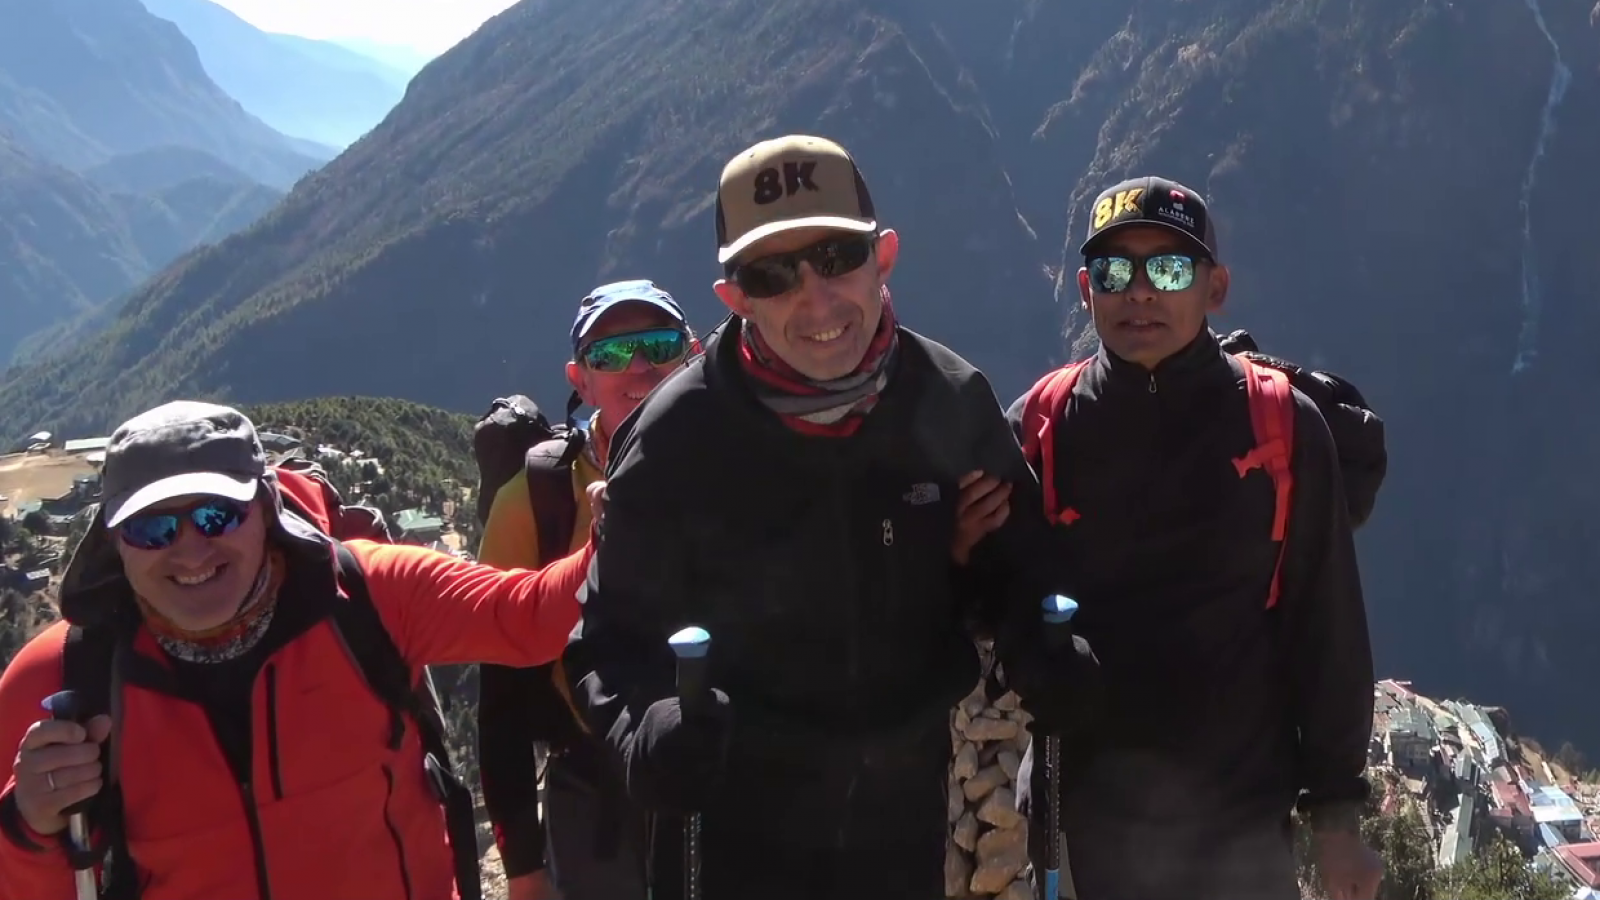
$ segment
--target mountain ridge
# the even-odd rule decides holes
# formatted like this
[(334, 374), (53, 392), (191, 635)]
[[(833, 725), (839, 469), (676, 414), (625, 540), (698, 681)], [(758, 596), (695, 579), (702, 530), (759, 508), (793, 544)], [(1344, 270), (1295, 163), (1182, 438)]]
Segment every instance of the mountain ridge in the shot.
[(119, 189), (34, 157), (0, 134), (0, 293), (8, 326), (0, 336), (0, 362), (14, 357), (30, 358), (80, 339), (106, 320), (108, 304), (192, 246), (219, 238), (262, 214), (278, 200), (279, 193), (240, 176), (236, 181), (205, 174), (164, 185), (151, 183), (144, 191)]
[(250, 176), (206, 151), (190, 147), (165, 145), (118, 155), (81, 171), (83, 176), (109, 190), (136, 193), (162, 190), (196, 177), (213, 177), (228, 181), (250, 182)]
[(116, 156), (170, 143), (195, 147), (222, 158), (269, 186), (287, 187), (333, 154), (326, 147), (278, 133), (243, 109), (208, 77), (195, 48), (173, 24), (150, 14), (137, 0), (80, 0), (74, 3), (37, 4), (11, 0), (0, 5), (0, 112), (0, 124), (40, 157), (78, 170)]
[(392, 44), (359, 37), (328, 38), (327, 43), (337, 44), (367, 57), (375, 59), (403, 73), (408, 79), (419, 71), (438, 55), (411, 46)]
[(279, 131), (339, 147), (350, 145), (378, 123), (403, 96), (409, 77), (398, 70), (342, 46), (297, 36), (265, 32), (211, 0), (140, 0), (151, 14), (175, 24), (194, 46), (206, 72), (218, 86), (243, 107)]

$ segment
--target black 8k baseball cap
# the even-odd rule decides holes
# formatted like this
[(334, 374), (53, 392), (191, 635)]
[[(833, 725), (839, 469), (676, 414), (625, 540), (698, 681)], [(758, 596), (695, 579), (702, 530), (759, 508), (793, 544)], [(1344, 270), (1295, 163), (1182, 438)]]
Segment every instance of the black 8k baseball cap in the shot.
[(1195, 243), (1198, 249), (1215, 261), (1218, 257), (1215, 231), (1204, 199), (1200, 194), (1177, 182), (1154, 176), (1145, 176), (1121, 182), (1102, 192), (1091, 207), (1088, 234), (1080, 249), (1081, 254), (1087, 257), (1096, 242), (1120, 230), (1133, 226), (1160, 227), (1174, 232)]

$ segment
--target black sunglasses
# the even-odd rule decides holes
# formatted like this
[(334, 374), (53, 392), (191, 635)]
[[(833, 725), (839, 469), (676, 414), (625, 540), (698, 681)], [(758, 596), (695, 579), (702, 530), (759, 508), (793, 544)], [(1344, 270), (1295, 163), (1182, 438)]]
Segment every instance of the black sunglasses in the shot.
[(795, 289), (801, 282), (800, 263), (808, 263), (819, 277), (826, 279), (840, 277), (860, 268), (871, 258), (876, 241), (873, 236), (848, 236), (827, 238), (793, 251), (768, 255), (739, 264), (731, 273), (731, 278), (748, 297), (759, 299), (776, 297)]

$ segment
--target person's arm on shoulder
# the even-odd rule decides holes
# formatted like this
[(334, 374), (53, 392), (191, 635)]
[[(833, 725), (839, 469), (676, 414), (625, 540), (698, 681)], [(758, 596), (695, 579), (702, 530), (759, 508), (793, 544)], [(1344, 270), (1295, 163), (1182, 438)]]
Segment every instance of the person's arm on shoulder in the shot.
[(352, 541), (346, 543), (361, 565), (373, 603), (407, 661), (414, 666), (441, 664), (492, 663), (520, 667), (540, 666), (556, 660), (580, 612), (576, 596), (593, 550), (589, 544), (539, 570), (514, 569), (505, 571), (418, 546)]
[[(524, 700), (531, 680), (545, 675), (545, 671), (484, 663), (479, 666), (477, 715), (479, 767), (485, 805), (507, 880), (532, 877), (546, 868), (546, 834), (539, 810), (533, 723)], [(501, 569), (536, 569), (540, 567), (537, 521), (531, 507), (525, 470), (518, 472), (497, 491), (480, 541), (479, 562)]]
[(687, 549), (681, 513), (672, 501), (674, 480), (683, 476), (666, 457), (646, 452), (636, 431), (624, 443), (614, 445), (606, 487), (603, 519), (597, 528), (597, 547), (587, 581), (580, 592), (583, 621), (573, 633), (560, 664), (574, 706), (591, 733), (601, 737), (625, 766), (644, 712), (653, 702), (674, 695), (676, 662), (666, 644), (667, 638), (690, 623), (683, 620), (688, 606)]
[(32, 639), (0, 673), (0, 898), (28, 898), (32, 900), (74, 900), (74, 878), (59, 836), (44, 836), (33, 831), (22, 817), (16, 803), (14, 766), (23, 737), (34, 723), (46, 717), (40, 705), (47, 696), (61, 689), (61, 649), (64, 638), (64, 626), (57, 626)]
[(1281, 575), (1280, 603), (1285, 620), (1294, 712), (1299, 731), (1299, 767), (1304, 791), (1298, 805), (1317, 826), (1352, 827), (1370, 790), (1364, 774), (1373, 722), (1374, 668), (1358, 563), (1336, 451), (1329, 430), (1312, 402), (1297, 392), (1293, 459), (1293, 498)]
[(1059, 534), (1043, 512), (1043, 497), (1038, 477), (1024, 456), (1017, 428), (1025, 398), (1002, 413), (986, 380), (976, 379), (968, 384), (969, 420), (978, 423), (976, 456), (980, 470), (996, 474), (1010, 486), (1009, 511), (1004, 521), (973, 545), (967, 565), (957, 567), (957, 587), (972, 595), (981, 637), (992, 635), (1003, 687), (1016, 693), (1039, 727), (1080, 737), (1092, 735), (1097, 730), (1102, 700), (1098, 662), (1086, 640), (1073, 634), (1070, 643), (1054, 647), (1045, 641), (1041, 603), (1049, 593), (1072, 593), (1060, 568)]
[(1058, 590), (1050, 571), (1054, 557), (1051, 526), (1043, 513), (1043, 503), (1038, 479), (1025, 459), (1015, 433), (986, 379), (979, 374), (965, 386), (962, 399), (977, 442), (972, 451), (978, 469), (1010, 485), (1009, 512), (1002, 524), (977, 542), (956, 582), (964, 588), (980, 636), (993, 637), (1006, 623), (1039, 616), (1039, 605), (1047, 593)]

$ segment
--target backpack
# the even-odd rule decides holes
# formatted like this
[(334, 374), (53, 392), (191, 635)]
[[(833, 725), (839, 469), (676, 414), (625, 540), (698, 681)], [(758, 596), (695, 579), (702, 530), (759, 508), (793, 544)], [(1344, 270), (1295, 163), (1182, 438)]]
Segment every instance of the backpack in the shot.
[[(391, 543), (381, 511), (361, 505), (346, 505), (317, 463), (297, 458), (273, 466), (285, 507), (332, 537), (339, 583), (349, 598), (337, 606), (330, 622), (371, 689), (390, 711), (389, 748), (399, 748), (408, 721), (416, 724), (422, 741), (427, 779), (444, 811), (460, 900), (482, 900), (472, 794), (455, 774), (445, 739), (447, 730), (432, 672), (424, 666), (416, 681), (374, 606), (359, 565), (342, 540), (361, 539)], [(123, 638), (132, 630), (111, 625), (86, 628), (74, 625), (68, 629), (63, 652), (63, 688), (78, 691), (85, 717), (106, 712), (117, 717), (127, 644)], [(106, 787), (90, 806), (91, 824), (102, 836), (91, 857), (104, 857), (102, 897), (130, 900), (141, 892), (127, 850), (121, 820), (121, 794), (117, 782), (115, 740), (109, 742)], [(134, 656), (125, 672), (136, 681), (144, 681)], [(74, 867), (85, 868), (103, 859), (73, 859)]]
[(1309, 370), (1287, 361), (1260, 352), (1252, 336), (1245, 330), (1237, 330), (1218, 340), (1223, 350), (1243, 359), (1283, 371), (1295, 388), (1312, 400), (1322, 414), (1336, 446), (1350, 519), (1353, 527), (1359, 528), (1370, 519), (1387, 470), (1386, 438), (1384, 424), (1358, 389), (1346, 379), (1329, 372)]
[[(1273, 609), (1279, 600), (1281, 571), (1293, 493), (1292, 461), (1295, 417), (1293, 390), (1304, 380), (1313, 380), (1324, 397), (1333, 397), (1333, 390), (1318, 378), (1325, 373), (1310, 373), (1270, 357), (1230, 349), (1256, 346), (1245, 332), (1236, 332), (1224, 349), (1234, 353), (1245, 369), (1247, 397), (1256, 445), (1248, 454), (1233, 461), (1240, 478), (1260, 466), (1271, 477), (1276, 497), (1271, 539), (1280, 545), (1265, 608)], [(1069, 525), (1080, 516), (1076, 510), (1061, 505), (1056, 494), (1054, 432), (1079, 376), (1092, 359), (1075, 362), (1046, 374), (1026, 394), (1022, 416), (1023, 453), (1039, 475), (1046, 514), (1053, 524)], [(1362, 523), (1370, 513), (1386, 467), (1381, 419), (1367, 409), (1357, 393), (1343, 395), (1357, 401), (1348, 408), (1362, 418), (1352, 429), (1357, 458), (1365, 467), (1354, 498), (1351, 484), (1345, 486), (1353, 524), (1360, 509)], [(1382, 461), (1377, 464), (1375, 481), (1371, 476), (1370, 449), (1374, 441)], [(1324, 401), (1307, 394), (1322, 410)], [(1344, 449), (1340, 447), (1341, 469), (1345, 468)], [(1337, 444), (1340, 436), (1329, 423)]]
[(541, 562), (547, 563), (566, 555), (577, 507), (567, 475), (586, 441), (585, 433), (573, 425), (572, 416), (580, 402), (575, 393), (569, 401), (564, 423), (553, 427), (534, 401), (520, 394), (496, 399), (474, 427), (473, 451), (479, 474), (477, 517), (480, 526), (486, 525), (497, 491), (520, 471), (528, 475), (530, 504), (535, 512), (539, 535)]
[[(500, 488), (520, 471), (526, 475), (529, 503), (535, 517), (540, 563), (546, 565), (567, 555), (578, 510), (571, 479), (572, 468), (586, 444), (586, 433), (573, 424), (573, 416), (581, 401), (575, 392), (569, 399), (563, 424), (553, 427), (532, 400), (520, 394), (496, 399), (474, 427), (473, 450), (479, 473), (478, 522), (486, 526), (493, 501)], [(531, 732), (537, 742), (560, 746), (580, 737), (581, 731), (570, 706), (555, 684), (555, 662), (537, 668), (524, 707), (532, 726)]]

